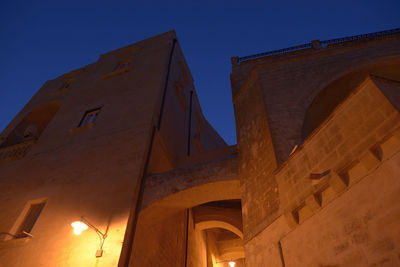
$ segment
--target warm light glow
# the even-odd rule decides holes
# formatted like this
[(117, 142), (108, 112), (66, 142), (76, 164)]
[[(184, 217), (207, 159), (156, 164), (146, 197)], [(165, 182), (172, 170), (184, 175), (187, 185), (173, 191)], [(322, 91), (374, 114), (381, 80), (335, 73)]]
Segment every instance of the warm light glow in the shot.
[(73, 226), (74, 232), (76, 235), (80, 235), (84, 230), (88, 229), (88, 226), (84, 223), (80, 221), (76, 221), (72, 223), (71, 224), (72, 228)]
[(228, 264), (231, 266), (229, 267), (234, 267), (236, 263), (234, 261), (230, 261)]

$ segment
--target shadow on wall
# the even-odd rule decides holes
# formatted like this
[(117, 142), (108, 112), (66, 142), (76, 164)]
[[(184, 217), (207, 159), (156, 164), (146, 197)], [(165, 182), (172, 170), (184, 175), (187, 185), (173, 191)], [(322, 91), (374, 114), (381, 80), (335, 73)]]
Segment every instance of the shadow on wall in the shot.
[(370, 75), (378, 76), (383, 78), (400, 81), (400, 60), (395, 61), (380, 63), (372, 65), (356, 70), (341, 77), (331, 83), (319, 92), (307, 109), (302, 129), (302, 142), (328, 117), (338, 104), (345, 100), (352, 90), (354, 88), (366, 79)]
[(41, 134), (57, 112), (61, 106), (61, 102), (57, 101), (53, 101), (42, 105), (38, 107), (25, 116), (21, 122), (16, 126), (6, 138), (4, 142), (0, 146), (0, 148), (6, 147), (22, 143), (28, 140), (34, 140), (38, 139)]

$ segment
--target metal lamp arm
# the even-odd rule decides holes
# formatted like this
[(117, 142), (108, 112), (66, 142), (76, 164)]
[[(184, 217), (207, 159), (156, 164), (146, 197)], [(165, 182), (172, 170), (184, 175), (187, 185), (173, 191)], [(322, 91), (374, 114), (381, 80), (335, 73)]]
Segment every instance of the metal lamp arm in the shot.
[(82, 221), (86, 222), (85, 223), (99, 234), (100, 234), (103, 239), (105, 239), (107, 236), (107, 234), (101, 232), (98, 228), (93, 225), (86, 219), (82, 216), (81, 217)]

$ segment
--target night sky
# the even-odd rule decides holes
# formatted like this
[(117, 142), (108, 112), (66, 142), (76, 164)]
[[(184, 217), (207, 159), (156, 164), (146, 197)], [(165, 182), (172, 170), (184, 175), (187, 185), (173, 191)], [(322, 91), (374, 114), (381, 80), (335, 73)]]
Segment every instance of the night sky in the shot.
[(400, 0), (336, 1), (194, 1), (58, 1), (33, 1), (1, 0), (0, 7), (0, 131), (4, 128), (42, 85), (48, 80), (96, 61), (101, 54), (173, 29), (177, 32), (178, 39), (195, 80), (195, 84), (205, 116), (221, 135), (230, 144), (236, 144), (235, 128), (229, 76), (231, 68), (230, 56), (243, 56), (305, 43), (318, 39), (323, 40), (390, 29), (400, 27)]

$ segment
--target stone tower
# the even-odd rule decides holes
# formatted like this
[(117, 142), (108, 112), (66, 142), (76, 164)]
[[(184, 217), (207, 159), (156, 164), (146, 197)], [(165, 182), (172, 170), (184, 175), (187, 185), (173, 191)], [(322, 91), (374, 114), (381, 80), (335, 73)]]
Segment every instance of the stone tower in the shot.
[[(181, 51), (174, 32), (169, 32), (99, 56), (99, 61), (46, 82), (12, 121), (1, 134), (0, 157), (0, 215), (0, 266), (112, 266), (123, 265), (125, 258), (120, 260), (120, 256), (131, 253), (124, 250), (132, 231), (126, 231), (129, 219), (135, 224), (135, 210), (137, 203), (142, 202), (142, 189), (143, 177), (177, 168), (189, 157), (227, 146), (203, 116), (193, 84), (193, 79)], [(103, 241), (92, 228), (78, 236), (72, 233), (71, 222), (81, 220), (81, 216), (108, 237)], [(102, 257), (94, 257), (102, 245)]]
[(298, 46), (241, 58), (232, 58), (232, 88), (238, 139), (239, 167), (242, 197), (245, 252), (248, 266), (368, 266), (399, 265), (400, 233), (398, 226), (400, 210), (399, 154), (400, 144), (400, 30), (396, 29), (382, 32), (323, 41), (318, 40)]

